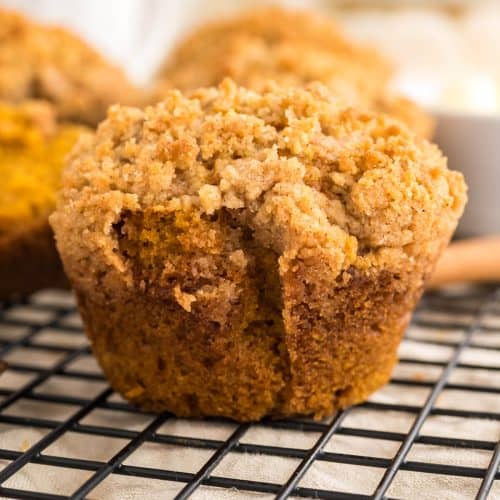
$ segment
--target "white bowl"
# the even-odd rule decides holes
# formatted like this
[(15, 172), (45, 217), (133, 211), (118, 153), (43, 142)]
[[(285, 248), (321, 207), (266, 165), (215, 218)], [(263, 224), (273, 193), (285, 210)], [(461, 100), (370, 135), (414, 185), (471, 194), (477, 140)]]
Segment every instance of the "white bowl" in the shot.
[(433, 112), (437, 120), (437, 127), (435, 141), (440, 147), (448, 158), (450, 168), (461, 171), (464, 175), (469, 188), (468, 194), (469, 200), (457, 231), (458, 236), (476, 236), (494, 234), (500, 234), (500, 116), (443, 111)]

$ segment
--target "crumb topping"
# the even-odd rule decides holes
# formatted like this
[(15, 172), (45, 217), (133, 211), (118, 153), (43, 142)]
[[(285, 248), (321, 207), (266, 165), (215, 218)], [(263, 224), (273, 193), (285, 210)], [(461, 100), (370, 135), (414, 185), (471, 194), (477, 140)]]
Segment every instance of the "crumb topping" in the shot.
[[(420, 138), (389, 117), (347, 108), (329, 94), (325, 87), (315, 83), (306, 89), (269, 87), (261, 92), (249, 91), (226, 79), (219, 87), (199, 90), (187, 96), (172, 90), (160, 104), (142, 110), (114, 105), (95, 135), (84, 138), (74, 150), (65, 174), (57, 211), (51, 218), (60, 246), (84, 275), (92, 261), (96, 273), (113, 268), (121, 280), (130, 278), (131, 269), (119, 251), (116, 228), (124, 213), (160, 215), (174, 231), (190, 226), (191, 240), (179, 236), (174, 242), (143, 225), (140, 238), (150, 246), (172, 245), (225, 255), (236, 266), (244, 266), (247, 254), (238, 242), (242, 231), (249, 231), (258, 245), (277, 253), (282, 271), (294, 266), (296, 262), (322, 261), (333, 278), (351, 266), (362, 268), (373, 266), (397, 267), (427, 253), (436, 253), (437, 235), (450, 234), (465, 205), (465, 186), (461, 174), (447, 169), (446, 160), (437, 147)], [(181, 307), (190, 310), (193, 291), (176, 290)]]

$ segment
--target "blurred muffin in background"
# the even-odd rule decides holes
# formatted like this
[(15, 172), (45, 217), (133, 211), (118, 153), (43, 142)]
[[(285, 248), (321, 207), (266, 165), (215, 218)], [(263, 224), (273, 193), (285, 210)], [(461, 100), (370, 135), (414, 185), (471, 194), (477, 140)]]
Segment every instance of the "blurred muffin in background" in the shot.
[(255, 90), (261, 90), (270, 79), (283, 86), (302, 86), (314, 81), (320, 81), (348, 104), (365, 107), (391, 114), (403, 121), (419, 135), (426, 137), (432, 136), (433, 126), (432, 119), (412, 101), (386, 93), (392, 71), (391, 65), (381, 54), (367, 46), (360, 45), (346, 39), (339, 27), (327, 17), (301, 11), (289, 11), (274, 7), (255, 10), (238, 17), (204, 25), (185, 39), (170, 56), (159, 71), (159, 82), (154, 92), (154, 99), (160, 99), (170, 87), (188, 90), (203, 86), (217, 85), (227, 75), (239, 84)]
[(48, 217), (54, 208), (56, 191), (60, 184), (60, 176), (65, 157), (85, 127), (74, 125), (61, 125), (57, 123), (54, 109), (47, 103), (39, 101), (26, 101), (17, 105), (0, 102), (0, 177), (2, 181), (0, 192), (0, 300), (15, 294), (26, 294), (40, 288), (62, 286), (65, 282), (64, 273), (55, 247), (53, 234), (48, 224)]
[(91, 125), (95, 125), (104, 118), (108, 107), (113, 103), (132, 104), (140, 103), (140, 91), (131, 84), (121, 70), (111, 64), (75, 35), (61, 28), (41, 25), (11, 11), (0, 9), (0, 99), (15, 102), (28, 98), (43, 99), (53, 103), (59, 119)]
[(370, 99), (379, 93), (379, 89), (385, 86), (391, 74), (390, 65), (376, 51), (350, 43), (342, 36), (340, 28), (327, 18), (302, 11), (289, 11), (274, 7), (255, 10), (231, 19), (206, 24), (187, 37), (167, 61), (160, 72), (176, 87), (184, 90), (199, 86), (208, 86), (219, 83), (224, 77), (229, 76), (242, 85), (253, 88), (263, 87), (266, 81), (271, 79), (290, 86), (304, 85), (313, 80), (318, 80), (340, 90), (352, 99)]

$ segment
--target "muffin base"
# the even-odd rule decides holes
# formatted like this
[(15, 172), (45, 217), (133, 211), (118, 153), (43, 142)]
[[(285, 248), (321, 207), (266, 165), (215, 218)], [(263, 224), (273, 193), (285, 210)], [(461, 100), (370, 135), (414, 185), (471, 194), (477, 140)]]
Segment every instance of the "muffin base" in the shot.
[[(293, 308), (284, 312), (284, 327), (276, 322), (255, 322), (242, 331), (234, 328), (232, 321), (224, 325), (205, 321), (200, 314), (185, 311), (171, 300), (152, 297), (140, 287), (116, 291), (100, 298), (86, 295), (76, 287), (80, 310), (95, 354), (113, 388), (139, 407), (157, 412), (168, 411), (183, 417), (222, 416), (241, 421), (254, 421), (266, 416), (277, 417), (308, 415), (320, 418), (333, 414), (336, 410), (364, 400), (374, 391), (388, 381), (397, 359), (397, 348), (408, 322), (410, 308), (418, 298), (419, 292), (408, 287), (408, 282), (383, 271), (372, 275), (351, 270), (350, 284), (337, 283), (325, 298), (321, 285), (317, 289), (322, 305), (315, 308), (315, 294), (301, 285), (301, 270), (284, 288), (284, 295), (295, 295)], [(234, 322), (238, 323), (237, 306), (232, 306)]]
[(21, 231), (11, 233), (0, 236), (0, 300), (4, 300), (17, 295), (26, 295), (42, 288), (69, 288), (58, 253), (55, 246), (53, 233), (47, 221), (43, 221)]

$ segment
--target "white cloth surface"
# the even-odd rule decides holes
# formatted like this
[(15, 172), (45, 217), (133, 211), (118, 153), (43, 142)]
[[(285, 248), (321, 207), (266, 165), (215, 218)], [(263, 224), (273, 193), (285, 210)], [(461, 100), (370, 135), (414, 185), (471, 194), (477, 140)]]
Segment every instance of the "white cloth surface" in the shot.
[[(388, 492), (389, 497), (412, 499), (473, 499), (480, 485), (480, 479), (399, 470)], [(371, 494), (383, 475), (385, 468), (345, 464), (316, 460), (298, 484), (303, 487)], [(230, 451), (210, 475), (280, 484), (284, 484), (300, 463), (300, 459)], [(149, 467), (195, 474), (216, 451), (147, 441), (126, 459), (124, 465)], [(37, 464), (28, 464), (5, 483), (7, 487), (65, 495), (69, 495), (91, 476), (92, 472)], [(156, 480), (111, 473), (87, 498), (120, 500), (173, 498), (184, 486), (183, 482)], [(401, 383), (389, 383), (369, 399), (375, 403), (407, 405), (421, 407), (430, 393), (431, 388), (405, 385), (400, 380), (433, 382), (439, 378), (443, 367), (400, 362), (393, 374)], [(43, 451), (44, 455), (106, 462), (129, 443), (128, 439), (95, 435), (69, 431)], [(423, 425), (420, 435), (497, 442), (500, 438), (500, 420), (430, 415)], [(423, 359), (445, 362), (454, 354), (451, 347), (433, 344), (433, 341), (461, 341), (464, 331), (412, 326), (401, 346), (400, 355), (404, 358)], [(407, 461), (487, 469), (493, 451), (450, 447), (416, 443), (411, 448)], [(342, 424), (347, 429), (367, 429), (406, 434), (415, 420), (415, 413), (359, 407), (351, 410)], [(327, 452), (366, 456), (390, 460), (397, 452), (401, 442), (335, 433), (323, 449)], [(309, 450), (320, 436), (319, 432), (277, 429), (255, 424), (239, 440), (243, 443)], [(162, 425), (156, 434), (225, 441), (236, 428), (236, 424), (171, 419)], [(500, 397), (496, 394), (484, 393), (445, 388), (436, 401), (437, 408), (491, 412), (500, 412)], [(79, 423), (141, 432), (152, 420), (153, 416), (117, 410), (97, 408), (90, 413)], [(78, 411), (79, 406), (23, 399), (6, 408), (5, 414), (62, 422)], [(35, 393), (75, 396), (96, 397), (106, 386), (104, 381), (54, 376), (36, 388)], [(0, 449), (25, 451), (41, 439), (51, 429), (26, 427), (13, 424), (0, 424)], [(451, 373), (450, 383), (500, 387), (500, 371), (460, 368)], [(18, 348), (10, 352), (5, 360), (12, 363), (28, 362), (47, 368), (60, 359), (49, 351)], [(223, 499), (232, 500), (248, 498), (267, 499), (273, 496), (202, 485), (192, 496), (196, 499)], [(34, 343), (59, 345), (65, 334), (70, 347), (82, 346), (83, 335), (43, 327), (33, 340)], [(463, 352), (464, 362), (487, 366), (498, 366), (498, 353), (487, 349), (469, 348)], [(0, 378), (0, 388), (14, 390), (29, 382), (36, 375), (8, 370)], [(50, 313), (37, 315), (28, 305), (10, 310), (10, 317), (33, 323), (50, 320)], [(98, 373), (99, 369), (91, 356), (84, 355), (69, 366), (68, 370)], [(12, 339), (27, 332), (21, 328), (0, 325), (0, 338)], [(476, 336), (487, 345), (500, 334), (495, 331), (479, 331)], [(489, 498), (500, 498), (500, 484), (497, 480)], [(114, 393), (110, 401), (122, 401)], [(497, 316), (487, 318), (496, 324)], [(68, 318), (72, 324), (77, 324), (76, 318)]]

